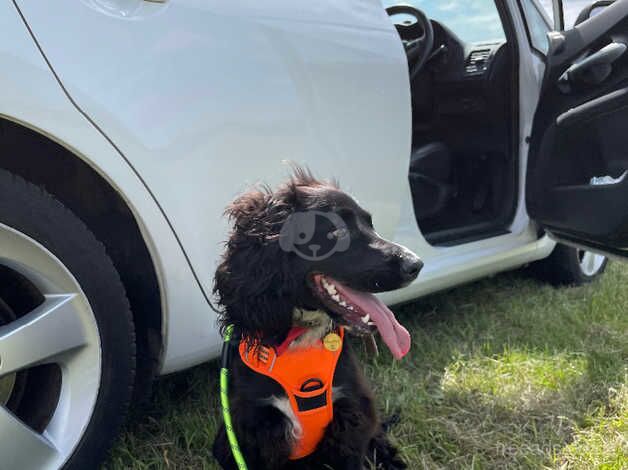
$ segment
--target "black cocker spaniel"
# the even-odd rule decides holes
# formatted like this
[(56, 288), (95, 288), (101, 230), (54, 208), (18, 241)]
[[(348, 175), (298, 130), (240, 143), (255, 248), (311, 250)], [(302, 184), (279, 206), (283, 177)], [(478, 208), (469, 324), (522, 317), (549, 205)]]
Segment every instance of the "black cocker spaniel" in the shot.
[[(368, 336), (377, 330), (395, 358), (402, 358), (410, 349), (410, 335), (389, 310), (373, 293), (393, 290), (406, 286), (416, 278), (422, 266), (420, 259), (406, 248), (381, 238), (374, 230), (370, 214), (334, 183), (317, 180), (308, 170), (296, 168), (290, 179), (274, 191), (267, 188), (253, 189), (237, 198), (225, 211), (233, 225), (223, 258), (215, 277), (215, 292), (224, 311), (220, 318), (221, 326), (232, 325), (240, 341), (232, 361), (229, 389), (233, 427), (249, 469), (361, 469), (370, 465), (385, 469), (406, 468), (387, 438), (375, 411), (373, 396), (344, 334)], [(223, 425), (214, 442), (214, 456), (225, 469), (236, 468)]]

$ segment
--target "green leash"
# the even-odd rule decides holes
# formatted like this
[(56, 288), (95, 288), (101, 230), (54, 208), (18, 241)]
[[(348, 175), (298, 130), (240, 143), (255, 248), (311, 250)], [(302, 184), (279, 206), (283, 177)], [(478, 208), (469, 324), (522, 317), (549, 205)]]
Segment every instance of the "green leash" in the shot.
[(222, 348), (222, 357), (219, 384), (220, 382), (220, 398), (224, 423), (227, 436), (235, 462), (239, 470), (247, 470), (247, 465), (239, 447), (237, 438), (233, 429), (229, 405), (228, 388), (228, 379), (230, 360), (230, 342), (233, 330), (233, 325), (228, 325), (225, 331), (224, 340)]

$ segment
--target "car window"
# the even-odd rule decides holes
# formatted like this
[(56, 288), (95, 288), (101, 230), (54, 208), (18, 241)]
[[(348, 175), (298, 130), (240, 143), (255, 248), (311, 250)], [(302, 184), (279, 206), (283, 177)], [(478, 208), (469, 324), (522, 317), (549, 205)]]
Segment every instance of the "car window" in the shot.
[[(563, 13), (565, 25), (565, 29), (572, 29), (579, 14), (583, 9), (591, 4), (593, 0), (563, 0)], [(544, 7), (548, 13), (549, 17), (553, 19), (553, 13), (552, 0), (540, 0), (540, 2)]]
[[(554, 21), (552, 0), (520, 0), (522, 5), (528, 26), (530, 41), (533, 47), (544, 54), (546, 54), (548, 49), (547, 32), (553, 29)], [(563, 10), (565, 25), (565, 29), (569, 29), (573, 27), (578, 16), (581, 11), (590, 4), (592, 0), (563, 0)]]
[[(522, 0), (521, 4), (523, 8), (528, 28), (529, 37), (532, 47), (543, 54), (547, 53), (549, 45), (547, 34), (552, 28), (553, 21), (544, 9), (544, 5), (538, 3), (533, 0)], [(549, 7), (551, 10), (551, 5)]]
[(499, 13), (495, 4), (494, 0), (408, 0), (401, 2), (392, 0), (382, 0), (384, 7), (402, 3), (407, 3), (421, 10), (430, 18), (440, 23), (450, 29), (463, 41), (467, 43), (493, 43), (505, 41), (505, 36)]

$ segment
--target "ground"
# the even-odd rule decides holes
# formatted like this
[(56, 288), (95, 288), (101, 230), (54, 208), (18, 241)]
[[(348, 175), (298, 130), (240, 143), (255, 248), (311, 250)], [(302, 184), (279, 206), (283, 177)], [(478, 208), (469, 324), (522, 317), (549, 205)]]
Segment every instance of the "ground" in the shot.
[[(520, 468), (591, 469), (619, 470), (628, 468), (628, 287), (628, 264), (612, 263), (601, 281), (579, 288), (556, 288), (544, 285), (522, 272), (504, 274), (439, 294), (397, 309), (398, 317), (412, 332), (413, 346), (408, 356), (398, 363), (385, 350), (376, 360), (363, 357), (365, 370), (376, 390), (382, 415), (400, 414), (400, 421), (390, 432), (411, 469), (461, 468), (486, 469)], [(217, 384), (218, 364), (214, 362), (165, 379), (157, 383), (155, 396), (144, 415), (128, 426), (112, 452), (105, 469), (217, 468), (211, 456), (211, 446), (219, 419)]]

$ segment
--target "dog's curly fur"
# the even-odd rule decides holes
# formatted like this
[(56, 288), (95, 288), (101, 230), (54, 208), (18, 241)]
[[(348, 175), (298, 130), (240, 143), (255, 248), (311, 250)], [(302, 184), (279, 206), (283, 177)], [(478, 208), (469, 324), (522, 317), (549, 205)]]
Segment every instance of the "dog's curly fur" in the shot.
[[(236, 199), (225, 211), (233, 227), (227, 242), (223, 258), (216, 272), (214, 291), (224, 311), (219, 320), (223, 330), (229, 324), (235, 325), (235, 332), (253, 344), (279, 345), (295, 322), (305, 324), (318, 334), (326, 333), (328, 326), (339, 320), (313, 292), (308, 277), (314, 272), (322, 272), (358, 289), (371, 292), (394, 289), (407, 284), (408, 278), (399, 277), (400, 264), (413, 255), (403, 248), (381, 239), (372, 229), (369, 215), (352, 199), (340, 190), (337, 183), (317, 180), (309, 171), (296, 168), (291, 178), (274, 191), (267, 187), (252, 189)], [(256, 469), (309, 468), (362, 469), (369, 459), (377, 462), (377, 468), (406, 468), (396, 450), (389, 442), (377, 418), (372, 395), (349, 344), (346, 341), (334, 375), (334, 417), (316, 451), (308, 457), (296, 461), (288, 460), (294, 441), (294, 423), (277, 405), (285, 394), (280, 386), (269, 378), (253, 372), (234, 354), (230, 387), (232, 417), (236, 434), (249, 468)], [(294, 253), (283, 250), (279, 242), (282, 227), (292, 214), (310, 210), (351, 214), (352, 246), (346, 253), (335, 255), (323, 261), (306, 261)], [(214, 442), (214, 455), (224, 468), (236, 468), (223, 426)]]
[(288, 256), (280, 247), (278, 241), (281, 228), (290, 215), (300, 210), (324, 208), (324, 204), (310, 197), (316, 188), (322, 188), (327, 185), (316, 180), (307, 170), (296, 169), (292, 179), (274, 192), (266, 186), (249, 191), (237, 198), (227, 207), (225, 214), (234, 225), (227, 243), (223, 259), (216, 273), (214, 291), (226, 312), (220, 319), (222, 331), (229, 324), (237, 325), (247, 338), (261, 340), (270, 345), (278, 344), (292, 326), (292, 312), (299, 303), (303, 280), (294, 275), (293, 256)]

